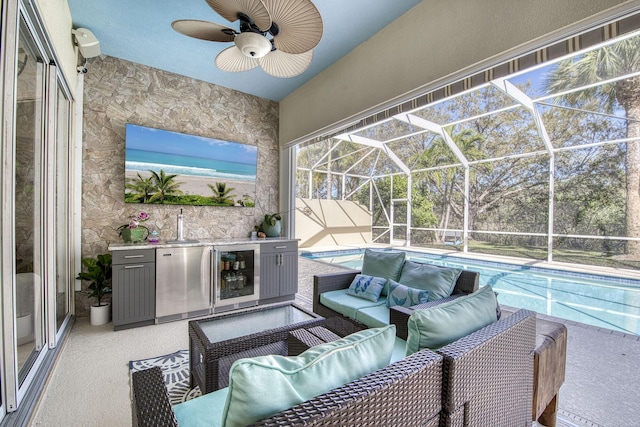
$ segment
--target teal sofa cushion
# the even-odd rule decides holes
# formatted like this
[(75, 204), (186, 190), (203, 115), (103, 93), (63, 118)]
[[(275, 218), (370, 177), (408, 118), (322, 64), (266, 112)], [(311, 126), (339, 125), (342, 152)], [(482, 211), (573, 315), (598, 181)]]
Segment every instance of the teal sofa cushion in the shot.
[(360, 322), (371, 328), (380, 327), (390, 324), (389, 308), (384, 304), (376, 306), (364, 308), (357, 310), (355, 320)]
[(386, 305), (387, 307), (398, 306), (409, 307), (428, 302), (429, 295), (429, 291), (425, 290), (408, 287), (389, 279), (389, 292)]
[(373, 302), (377, 302), (384, 287), (386, 282), (386, 279), (379, 277), (370, 276), (361, 274), (357, 274), (347, 290), (347, 294), (368, 300)]
[(389, 364), (395, 344), (395, 325), (389, 325), (382, 328), (366, 329), (335, 341), (315, 346), (297, 356), (292, 357), (273, 355), (241, 359), (234, 362), (229, 373), (229, 390), (221, 423), (226, 427), (238, 427), (245, 426), (268, 417), (352, 381)]
[(374, 302), (347, 294), (347, 289), (342, 289), (340, 290), (324, 292), (320, 296), (320, 301), (322, 305), (353, 319), (356, 319), (356, 314), (357, 310), (369, 307), (381, 305), (385, 305), (387, 299), (382, 299)]
[(397, 281), (403, 285), (413, 288), (425, 290), (429, 290), (429, 301), (440, 299), (450, 296), (455, 286), (456, 282), (462, 271), (461, 269), (444, 267), (410, 261), (406, 261), (402, 269), (400, 277)]
[(226, 401), (228, 392), (228, 388), (223, 388), (188, 401), (173, 406), (173, 410), (180, 427), (222, 427), (222, 416)]
[(435, 306), (427, 309), (414, 310), (409, 319), (408, 323), (407, 356), (424, 348), (437, 349), (492, 323), (497, 321), (496, 309), (497, 303), (496, 297), (491, 287), (487, 285), (475, 292)]
[[(389, 279), (398, 281), (405, 259), (406, 253), (402, 251), (385, 251), (366, 249), (364, 254), (361, 274)], [(382, 295), (387, 295), (387, 286), (382, 290)]]

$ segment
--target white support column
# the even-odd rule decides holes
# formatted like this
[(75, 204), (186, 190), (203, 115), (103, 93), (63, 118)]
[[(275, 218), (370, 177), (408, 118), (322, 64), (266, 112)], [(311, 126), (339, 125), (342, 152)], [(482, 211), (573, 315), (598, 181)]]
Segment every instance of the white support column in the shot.
[(464, 207), (463, 230), (463, 253), (468, 253), (468, 245), (469, 223), (469, 207), (470, 199), (469, 201), (470, 173), (470, 166), (467, 164), (465, 167), (464, 190)]
[(394, 177), (392, 174), (390, 177), (390, 189), (389, 193), (390, 197), (389, 199), (390, 203), (390, 211), (389, 226), (390, 244), (393, 244), (394, 238), (394, 234), (395, 212), (395, 206), (393, 192), (393, 187)]
[(548, 252), (547, 257), (547, 261), (550, 262), (553, 260), (553, 241), (554, 219), (554, 215), (555, 173), (555, 157), (551, 154), (549, 161), (549, 196), (548, 227), (547, 236), (548, 240), (547, 247)]
[[(371, 176), (369, 178), (369, 213), (373, 212), (373, 180)], [(373, 215), (369, 215), (370, 219), (370, 226), (372, 239), (372, 241), (374, 236), (373, 233)]]
[(406, 241), (405, 246), (411, 246), (411, 235), (412, 213), (412, 174), (410, 173), (407, 177), (407, 216)]

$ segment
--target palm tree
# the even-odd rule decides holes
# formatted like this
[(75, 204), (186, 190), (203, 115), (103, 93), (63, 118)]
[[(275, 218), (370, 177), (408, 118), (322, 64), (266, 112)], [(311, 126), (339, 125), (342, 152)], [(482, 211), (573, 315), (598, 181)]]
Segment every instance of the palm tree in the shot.
[[(630, 77), (585, 90), (572, 92), (563, 96), (569, 103), (578, 103), (594, 97), (599, 97), (611, 113), (617, 108), (625, 109), (626, 117), (626, 136), (631, 140), (626, 143), (625, 165), (626, 169), (626, 237), (640, 237), (640, 144), (638, 138), (640, 138), (640, 76)], [(548, 75), (545, 84), (550, 93), (594, 83), (615, 77), (635, 72), (640, 68), (640, 37), (633, 37), (587, 53), (575, 59), (570, 59), (559, 63), (557, 68)], [(626, 254), (640, 256), (640, 241), (627, 241), (626, 246)]]
[(150, 197), (149, 202), (153, 202), (157, 201), (162, 202), (166, 196), (184, 194), (178, 187), (183, 183), (174, 181), (177, 174), (168, 175), (161, 169), (159, 174), (154, 171), (150, 170), (152, 176), (151, 176), (155, 189), (155, 193)]
[(233, 204), (236, 196), (235, 194), (229, 194), (236, 189), (232, 188), (227, 188), (226, 183), (216, 182), (215, 186), (210, 184), (207, 184), (214, 194), (212, 198), (215, 203), (220, 204)]
[(140, 173), (137, 173), (137, 178), (128, 178), (125, 185), (125, 189), (130, 190), (132, 196), (137, 198), (143, 203), (147, 203), (151, 197), (154, 191), (155, 186), (152, 182), (152, 177), (143, 178)]

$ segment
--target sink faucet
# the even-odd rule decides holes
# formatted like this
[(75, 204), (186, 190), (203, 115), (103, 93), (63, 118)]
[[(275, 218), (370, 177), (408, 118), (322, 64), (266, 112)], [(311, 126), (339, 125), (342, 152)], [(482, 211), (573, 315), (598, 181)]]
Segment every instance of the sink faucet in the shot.
[(180, 209), (180, 213), (177, 217), (177, 236), (176, 240), (180, 241), (184, 240), (183, 231), (183, 209)]

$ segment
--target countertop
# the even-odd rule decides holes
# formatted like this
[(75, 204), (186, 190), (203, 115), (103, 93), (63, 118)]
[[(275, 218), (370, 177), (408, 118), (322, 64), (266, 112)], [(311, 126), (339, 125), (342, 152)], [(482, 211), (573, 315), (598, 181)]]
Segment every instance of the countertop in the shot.
[(246, 238), (220, 239), (200, 239), (196, 241), (187, 240), (183, 242), (161, 241), (158, 243), (150, 243), (146, 241), (138, 243), (126, 243), (122, 242), (116, 243), (110, 243), (108, 247), (109, 251), (123, 250), (142, 249), (168, 248), (175, 247), (209, 246), (232, 245), (257, 244), (288, 242), (299, 240), (294, 238), (275, 237), (273, 238), (260, 238), (256, 239)]

